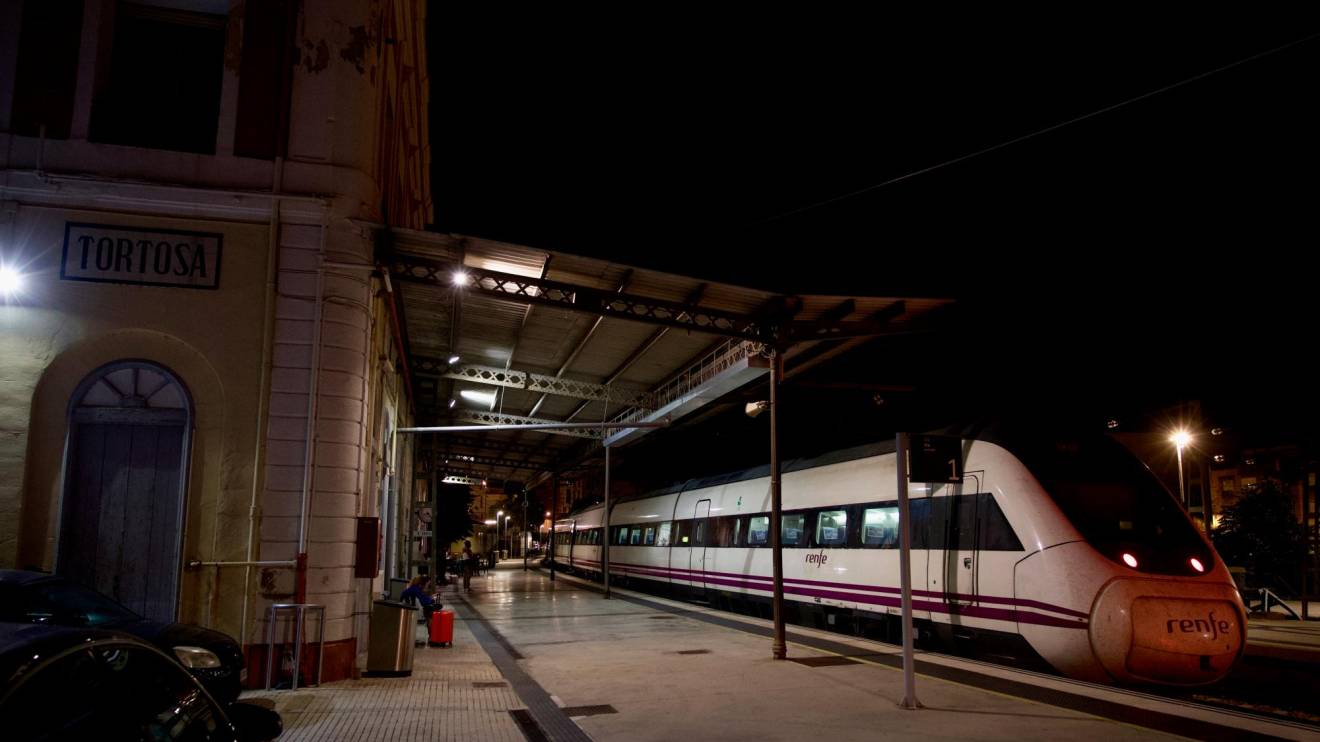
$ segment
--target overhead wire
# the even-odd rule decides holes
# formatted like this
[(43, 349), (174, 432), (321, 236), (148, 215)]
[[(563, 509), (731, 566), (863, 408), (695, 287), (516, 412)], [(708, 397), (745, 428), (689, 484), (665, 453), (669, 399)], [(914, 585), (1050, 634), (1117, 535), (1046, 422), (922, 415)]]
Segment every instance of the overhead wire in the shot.
[(748, 226), (765, 224), (854, 197), (995, 151), (1112, 111), (1139, 101), (1155, 96), (1258, 59), (1277, 53), (1320, 37), (1319, 31), (1284, 44), (1178, 81), (1102, 108), (943, 162), (913, 171), (876, 184), (777, 214), (754, 222)]

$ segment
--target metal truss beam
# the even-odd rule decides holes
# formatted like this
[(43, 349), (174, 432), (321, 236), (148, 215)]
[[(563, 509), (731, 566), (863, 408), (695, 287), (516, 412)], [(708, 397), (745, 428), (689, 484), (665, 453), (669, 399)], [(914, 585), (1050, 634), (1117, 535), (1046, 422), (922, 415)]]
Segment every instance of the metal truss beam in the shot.
[[(494, 439), (472, 435), (454, 434), (448, 434), (437, 440), (436, 448), (451, 452), (453, 448), (464, 447), (480, 451), (506, 448), (502, 442)], [(507, 447), (507, 453), (513, 453), (522, 454), (530, 457), (534, 455), (541, 449), (540, 445), (512, 443)]]
[(467, 266), (438, 262), (397, 252), (390, 260), (391, 276), (400, 280), (459, 287), (494, 298), (521, 303), (533, 303), (617, 318), (763, 341), (774, 332), (764, 318), (710, 309), (692, 305), (549, 280), (531, 278)]
[(442, 479), (442, 483), (451, 484), (458, 484), (475, 486), (480, 485), (484, 486), (488, 480), (477, 477), (473, 477), (464, 475), (445, 475)]
[(521, 460), (516, 460), (487, 456), (457, 453), (450, 453), (422, 457), (438, 470), (443, 470), (457, 466), (477, 465), (501, 468), (539, 470), (548, 465)]
[[(454, 416), (455, 423), (468, 423), (482, 425), (548, 425), (563, 424), (562, 421), (527, 417), (471, 409), (465, 410)], [(545, 429), (541, 431), (547, 433), (599, 440), (603, 439), (602, 429), (597, 428), (580, 428), (576, 429)]]
[(648, 395), (596, 383), (572, 380), (534, 372), (488, 366), (469, 364), (451, 366), (442, 359), (414, 356), (411, 360), (415, 373), (500, 387), (522, 389), (535, 393), (555, 395), (590, 401), (603, 401), (652, 409)]
[(439, 262), (398, 252), (390, 260), (391, 275), (398, 280), (459, 287), (491, 297), (522, 304), (540, 304), (576, 311), (745, 339), (780, 346), (794, 342), (885, 335), (930, 329), (926, 327), (896, 326), (889, 320), (841, 321), (832, 313), (813, 321), (793, 321), (789, 318), (802, 303), (797, 297), (780, 297), (778, 306), (763, 314), (749, 315), (710, 309), (688, 304), (543, 279), (531, 278), (452, 263)]

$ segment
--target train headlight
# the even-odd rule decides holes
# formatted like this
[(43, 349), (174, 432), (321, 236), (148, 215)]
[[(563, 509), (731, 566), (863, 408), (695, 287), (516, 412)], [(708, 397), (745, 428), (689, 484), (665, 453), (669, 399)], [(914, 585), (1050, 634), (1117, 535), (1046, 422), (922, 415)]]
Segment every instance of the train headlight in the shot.
[(1195, 571), (1199, 573), (1204, 573), (1205, 569), (1204, 565), (1198, 559), (1193, 557), (1189, 560), (1192, 567)]
[(1123, 553), (1121, 557), (1124, 563), (1128, 566), (1134, 569), (1138, 567), (1138, 561), (1135, 556), (1129, 553)]

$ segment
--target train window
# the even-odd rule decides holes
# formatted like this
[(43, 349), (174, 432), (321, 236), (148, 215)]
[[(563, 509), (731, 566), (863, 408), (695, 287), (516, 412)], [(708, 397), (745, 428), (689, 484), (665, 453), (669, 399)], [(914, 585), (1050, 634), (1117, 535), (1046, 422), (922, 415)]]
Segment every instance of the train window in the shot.
[(627, 545), (628, 535), (628, 526), (620, 526), (617, 531), (617, 535), (614, 542), (618, 545)]
[(974, 496), (957, 496), (944, 498), (946, 511), (946, 548), (965, 551), (978, 549), (978, 534), (976, 526), (978, 498)]
[(656, 529), (652, 526), (648, 526), (644, 528), (643, 541), (644, 545), (650, 546), (655, 544)]
[(781, 543), (783, 547), (796, 547), (805, 545), (805, 514), (801, 513), (781, 514)]
[(663, 547), (667, 547), (670, 545), (671, 523), (669, 522), (664, 522), (659, 524), (656, 545)]
[(817, 513), (817, 523), (815, 531), (815, 546), (843, 547), (847, 545), (847, 510), (824, 510)]
[(629, 542), (630, 545), (641, 545), (641, 538), (642, 528), (639, 526), (633, 526), (631, 530)]
[(673, 539), (673, 544), (677, 546), (690, 546), (691, 544), (693, 521), (688, 520), (675, 521)]
[(911, 549), (943, 549), (945, 545), (945, 524), (947, 498), (924, 497), (909, 500), (909, 509), (911, 521)]
[(754, 516), (749, 519), (747, 546), (762, 546), (768, 544), (769, 524), (769, 516)]
[(898, 548), (899, 533), (898, 528), (898, 508), (894, 506), (866, 508), (863, 515), (862, 546), (873, 548)]
[(709, 524), (706, 518), (693, 520), (692, 539), (692, 546), (701, 546), (705, 545), (705, 539)]
[(737, 518), (731, 518), (733, 524), (731, 538), (729, 545), (732, 546), (742, 546), (742, 528), (743, 518), (739, 517)]
[(719, 547), (727, 547), (732, 545), (734, 522), (733, 518), (723, 516), (710, 519), (710, 536), (707, 541), (707, 545)]
[(991, 493), (982, 493), (975, 496), (983, 501), (979, 504), (980, 514), (980, 548), (985, 550), (1004, 551), (1020, 551), (1024, 548)]

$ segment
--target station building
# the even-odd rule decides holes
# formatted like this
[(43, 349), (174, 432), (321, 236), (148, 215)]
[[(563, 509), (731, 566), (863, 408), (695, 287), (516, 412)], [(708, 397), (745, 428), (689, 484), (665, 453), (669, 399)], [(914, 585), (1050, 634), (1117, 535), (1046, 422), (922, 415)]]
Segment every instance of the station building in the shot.
[[(487, 239), (432, 232), (425, 4), (403, 0), (170, 0), (25, 1), (2, 6), (0, 43), (0, 261), (23, 282), (6, 290), (0, 318), (0, 566), (53, 570), (92, 585), (147, 616), (214, 627), (238, 637), (247, 652), (251, 684), (262, 684), (269, 608), (275, 602), (325, 607), (324, 681), (344, 678), (365, 665), (371, 601), (422, 570), (434, 570), (450, 533), (435, 526), (443, 485), (468, 485), (478, 550), (488, 551), (512, 529), (544, 544), (553, 520), (605, 491), (600, 456), (679, 418), (729, 408), (725, 395), (780, 371), (784, 381), (812, 372), (878, 335), (934, 327), (950, 302), (937, 299), (784, 295)], [(438, 436), (414, 429), (443, 423), (492, 428)], [(489, 531), (485, 522), (502, 511), (515, 518)], [(287, 623), (275, 629), (285, 666)]]
[(30, 0), (0, 4), (0, 258), (10, 278), (0, 317), (0, 567), (54, 570), (84, 581), (148, 617), (209, 625), (241, 639), (253, 669), (261, 665), (268, 604), (299, 601), (326, 606), (325, 680), (347, 677), (364, 653), (370, 599), (388, 578), (409, 574), (403, 500), (413, 491), (411, 442), (392, 433), (413, 420), (392, 289), (376, 256), (391, 227), (422, 229), (431, 221), (424, 3), (396, 0)]

